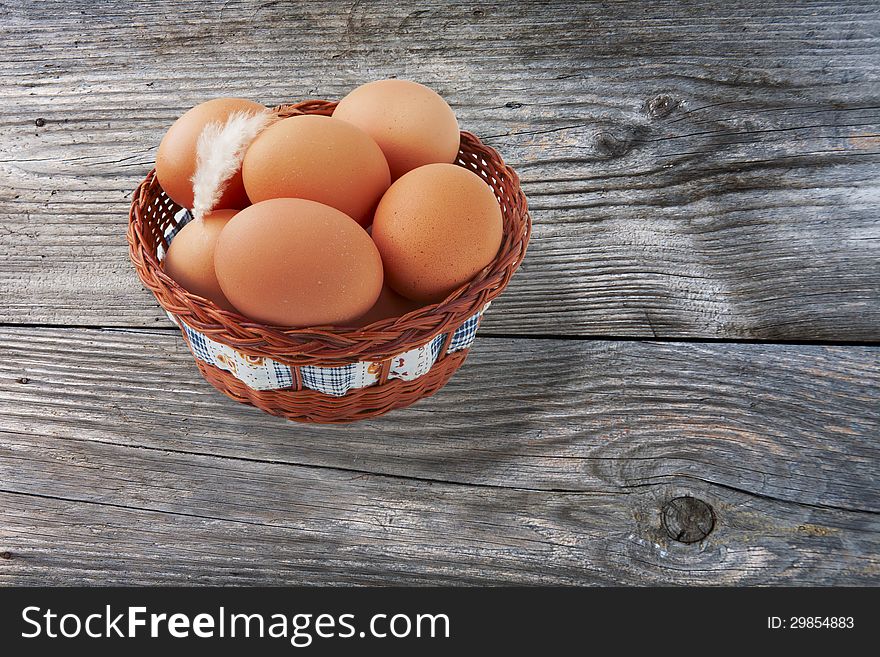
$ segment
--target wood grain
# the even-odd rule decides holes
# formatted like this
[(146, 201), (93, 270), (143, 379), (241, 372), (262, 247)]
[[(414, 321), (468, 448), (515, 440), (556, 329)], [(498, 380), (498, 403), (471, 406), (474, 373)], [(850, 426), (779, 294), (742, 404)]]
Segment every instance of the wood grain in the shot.
[[(0, 561), (2, 583), (497, 583), (636, 584), (879, 583), (880, 496), (876, 482), (880, 350), (868, 347), (696, 344), (510, 339), (480, 340), (462, 371), (435, 397), (380, 419), (340, 428), (288, 424), (225, 399), (200, 380), (180, 339), (164, 331), (6, 328), (0, 332), (0, 547), (13, 558)], [(660, 525), (660, 509), (671, 497), (696, 496), (714, 507), (717, 528), (701, 543), (686, 545), (670, 540)]]
[[(732, 343), (741, 339), (874, 344), (880, 337), (880, 225), (876, 210), (880, 189), (880, 8), (868, 1), (695, 3), (512, 2), (242, 2), (237, 0), (110, 2), (0, 1), (0, 408), (0, 584), (880, 584), (880, 347), (855, 345)], [(184, 109), (215, 95), (246, 95), (270, 104), (310, 97), (338, 98), (363, 81), (390, 76), (416, 78), (449, 99), (463, 125), (500, 150), (521, 174), (536, 225), (530, 254), (507, 293), (492, 307), (469, 361), (443, 391), (413, 407), (355, 425), (320, 427), (287, 423), (228, 400), (199, 378), (191, 356), (129, 266), (123, 234), (131, 191), (150, 166), (163, 131)], [(689, 545), (674, 540), (661, 523), (663, 505), (684, 495), (709, 504), (717, 522), (706, 538)]]
[(880, 13), (875, 2), (771, 2), (707, 3), (685, 8), (672, 0), (647, 3), (527, 2), (486, 5), (467, 2), (244, 2), (208, 0), (190, 6), (168, 0), (99, 3), (11, 1), (0, 5), (0, 226), (0, 323), (160, 327), (165, 321), (150, 295), (141, 289), (127, 261), (123, 233), (130, 191), (151, 165), (162, 131), (187, 107), (216, 94), (252, 96), (269, 104), (308, 97), (338, 98), (362, 81), (394, 75), (422, 80), (450, 99), (463, 127), (482, 135), (521, 172), (535, 219), (534, 240), (524, 267), (485, 321), (484, 331), (502, 335), (624, 336), (788, 340), (875, 341), (880, 323), (878, 184), (876, 172), (880, 156)]
[[(236, 466), (180, 458), (174, 475), (165, 474), (162, 463), (145, 464), (112, 450), (94, 464), (92, 477), (70, 474), (95, 489), (76, 488), (76, 497), (0, 491), (0, 542), (11, 558), (0, 560), (0, 585), (25, 584), (457, 584), (615, 584), (638, 585), (665, 584), (739, 585), (776, 584), (878, 584), (877, 524), (874, 516), (765, 501), (715, 486), (662, 486), (626, 494), (574, 494), (497, 489), (469, 490), (447, 485), (408, 485), (400, 481), (250, 464)], [(687, 545), (670, 540), (660, 527), (658, 505), (684, 488), (712, 501), (721, 523), (705, 542)]]

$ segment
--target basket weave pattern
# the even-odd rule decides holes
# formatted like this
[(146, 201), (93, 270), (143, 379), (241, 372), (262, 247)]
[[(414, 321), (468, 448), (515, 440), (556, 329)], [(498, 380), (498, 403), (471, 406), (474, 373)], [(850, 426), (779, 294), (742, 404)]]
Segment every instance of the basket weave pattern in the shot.
[[(477, 276), (441, 302), (418, 309), (402, 317), (383, 320), (360, 329), (329, 327), (287, 329), (260, 324), (234, 312), (222, 310), (206, 299), (190, 294), (164, 273), (160, 264), (159, 251), (167, 251), (166, 235), (175, 227), (180, 208), (163, 192), (152, 170), (135, 191), (129, 217), (128, 238), (131, 261), (144, 285), (153, 292), (162, 307), (191, 328), (242, 353), (272, 359), (289, 365), (294, 373), (293, 387), (281, 390), (253, 390), (229, 372), (196, 359), (197, 365), (204, 378), (229, 397), (291, 420), (314, 422), (343, 422), (372, 417), (410, 404), (439, 390), (465, 360), (468, 350), (447, 353), (448, 344), (443, 345), (438, 360), (425, 375), (411, 381), (388, 378), (391, 357), (426, 343), (439, 334), (447, 333), (447, 344), (456, 329), (502, 292), (524, 257), (532, 225), (517, 174), (505, 164), (495, 150), (482, 144), (473, 134), (462, 131), (458, 164), (476, 171), (492, 187), (501, 205), (504, 227), (503, 243), (495, 260)], [(378, 383), (337, 398), (303, 388), (298, 368), (309, 365), (336, 367), (359, 361), (383, 362)], [(329, 101), (309, 101), (275, 108), (275, 112), (282, 117), (304, 114), (330, 115), (337, 104)]]

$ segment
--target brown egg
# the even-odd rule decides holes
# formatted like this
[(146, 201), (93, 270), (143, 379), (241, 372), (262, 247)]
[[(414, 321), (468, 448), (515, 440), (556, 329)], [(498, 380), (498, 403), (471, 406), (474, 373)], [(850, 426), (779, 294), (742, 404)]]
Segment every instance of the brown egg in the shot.
[(313, 200), (340, 210), (362, 225), (370, 224), (376, 204), (390, 184), (389, 169), (381, 149), (365, 132), (350, 124), (327, 116), (305, 115), (284, 119), (263, 131), (246, 151), (242, 168), (244, 185), (250, 199), (255, 203), (269, 199), (287, 197)]
[(380, 295), (372, 308), (365, 314), (346, 324), (348, 326), (360, 328), (381, 320), (400, 317), (423, 306), (424, 304), (407, 299), (397, 293), (387, 285), (383, 285)]
[(222, 231), (215, 251), (214, 266), (219, 283), (226, 296), (240, 312), (259, 322), (286, 327), (302, 327), (346, 323), (367, 312), (378, 298), (383, 282), (382, 263), (377, 249), (363, 228), (339, 210), (310, 200), (281, 198), (256, 203), (239, 212)]
[(389, 188), (377, 208), (372, 229), (372, 237), (383, 259), (387, 283), (397, 292), (410, 299), (426, 302), (439, 302), (491, 263), (501, 246), (503, 226), (501, 209), (492, 189), (478, 174), (452, 164), (430, 164), (407, 173)]
[(224, 209), (210, 212), (201, 220), (192, 220), (181, 229), (173, 239), (163, 262), (164, 269), (168, 275), (189, 292), (209, 300), (221, 308), (228, 310), (235, 310), (222, 291), (216, 277), (214, 267), (214, 253), (217, 240), (222, 230), (231, 218), (236, 214), (237, 210)]
[[(249, 100), (237, 98), (217, 98), (198, 105), (185, 113), (174, 123), (162, 139), (156, 155), (156, 175), (163, 190), (178, 204), (186, 208), (191, 208), (193, 204), (192, 178), (196, 168), (196, 147), (198, 138), (205, 126), (212, 121), (225, 122), (234, 111), (264, 111), (266, 107)], [(249, 203), (239, 171), (230, 179), (217, 207), (224, 208), (243, 208)]]
[(428, 87), (408, 80), (388, 79), (365, 84), (355, 89), (339, 102), (332, 116), (360, 127), (377, 142), (386, 156), (393, 180), (422, 165), (433, 163), (453, 163), (458, 155), (460, 134), (456, 116), (444, 99)]

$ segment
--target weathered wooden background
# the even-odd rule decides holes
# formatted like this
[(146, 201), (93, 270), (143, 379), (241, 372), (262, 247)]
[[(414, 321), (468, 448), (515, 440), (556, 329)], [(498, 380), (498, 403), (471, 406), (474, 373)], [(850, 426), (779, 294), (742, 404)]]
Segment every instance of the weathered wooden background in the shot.
[[(875, 2), (397, 2), (107, 1), (11, 2), (0, 6), (0, 584), (95, 583), (880, 584), (880, 259), (880, 10)], [(529, 256), (507, 293), (492, 308), (466, 366), (438, 396), (380, 419), (339, 428), (293, 425), (228, 401), (201, 380), (182, 341), (139, 283), (127, 259), (124, 235), (130, 192), (150, 167), (163, 130), (186, 108), (215, 95), (242, 95), (271, 104), (310, 97), (337, 98), (362, 82), (392, 75), (430, 84), (451, 102), (463, 127), (482, 136), (520, 171), (536, 224)], [(663, 505), (685, 495), (712, 506), (716, 526), (703, 540), (685, 544), (662, 524)]]

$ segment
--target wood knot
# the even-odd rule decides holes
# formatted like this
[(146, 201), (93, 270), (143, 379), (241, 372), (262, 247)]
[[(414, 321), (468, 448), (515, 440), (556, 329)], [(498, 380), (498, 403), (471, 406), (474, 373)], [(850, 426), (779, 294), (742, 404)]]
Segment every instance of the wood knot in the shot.
[(522, 107), (522, 103), (514, 102), (515, 101), (510, 101), (505, 104), (505, 108), (516, 109), (520, 108)]
[(667, 94), (660, 94), (647, 101), (646, 106), (646, 111), (652, 118), (659, 119), (668, 116), (679, 105), (679, 101)]
[(708, 536), (714, 530), (716, 518), (712, 507), (704, 501), (688, 496), (673, 498), (663, 506), (661, 513), (662, 524), (669, 537), (679, 542), (687, 544), (699, 542)]
[(611, 158), (624, 156), (631, 148), (632, 144), (631, 139), (624, 137), (620, 137), (608, 132), (601, 132), (596, 135), (595, 142), (596, 150), (603, 155)]
[(8, 560), (12, 559), (12, 553), (8, 551), (2, 551), (4, 552), (0, 552), (0, 559)]
[(484, 15), (484, 11), (481, 9), (477, 8), (472, 11), (473, 16), (477, 17), (481, 17)]
[(20, 384), (28, 384), (31, 380), (27, 377), (21, 377), (16, 380)]
[(42, 127), (46, 125), (46, 120), (43, 118), (36, 118), (35, 123), (36, 127)]

